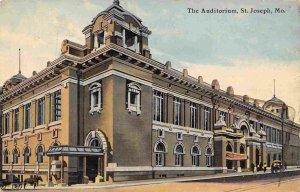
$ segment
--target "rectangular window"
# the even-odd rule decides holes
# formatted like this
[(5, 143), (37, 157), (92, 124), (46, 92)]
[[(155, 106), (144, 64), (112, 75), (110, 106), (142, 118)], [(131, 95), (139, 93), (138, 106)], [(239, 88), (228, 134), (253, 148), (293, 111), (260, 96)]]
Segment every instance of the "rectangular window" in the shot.
[(38, 99), (38, 107), (37, 105), (38, 109), (38, 112), (37, 125), (43, 125), (45, 122), (45, 98), (42, 98)]
[(206, 165), (207, 167), (211, 167), (212, 157), (210, 156), (206, 156)]
[(2, 135), (4, 133), (2, 123), (3, 125), (4, 120), (2, 115), (0, 115), (0, 129), (1, 133), (0, 134)]
[(31, 125), (31, 103), (29, 103), (25, 105), (24, 113), (25, 123), (24, 121), (25, 125), (24, 124), (25, 128), (25, 129), (29, 129)]
[(9, 133), (10, 125), (10, 115), (11, 114), (7, 113), (5, 115), (5, 121), (4, 134), (8, 134)]
[(222, 122), (223, 120), (226, 124), (227, 120), (227, 113), (223, 111), (220, 111), (220, 117), (222, 118)]
[(14, 132), (18, 132), (19, 130), (19, 109), (15, 109), (13, 112), (14, 116), (13, 115), (14, 123)]
[(164, 102), (163, 97), (163, 93), (158, 91), (154, 90), (153, 99), (153, 120), (156, 121), (163, 122), (163, 106)]
[(210, 112), (210, 108), (206, 107), (204, 109), (204, 130), (209, 131), (211, 131), (211, 125), (210, 120), (211, 122)]
[(198, 115), (197, 110), (197, 104), (193, 103), (192, 103), (190, 107), (190, 115), (191, 113), (190, 118), (191, 129), (192, 128), (197, 128), (197, 113)]
[(57, 121), (61, 120), (61, 91), (59, 90), (55, 92), (54, 95), (54, 121)]
[(176, 125), (180, 125), (181, 123), (181, 99), (177, 97), (174, 97), (173, 105), (174, 107), (174, 124)]

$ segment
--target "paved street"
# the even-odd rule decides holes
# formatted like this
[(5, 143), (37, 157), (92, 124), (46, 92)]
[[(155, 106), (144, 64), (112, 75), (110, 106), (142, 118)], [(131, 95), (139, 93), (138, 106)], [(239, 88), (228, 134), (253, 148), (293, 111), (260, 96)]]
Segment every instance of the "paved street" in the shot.
[[(156, 192), (160, 191), (165, 192), (198, 192), (202, 191), (209, 192), (245, 192), (243, 191), (252, 192), (300, 192), (300, 176), (295, 177), (285, 178), (283, 180), (277, 179), (273, 179), (238, 183), (240, 182), (232, 183), (204, 183), (198, 182), (184, 183), (178, 182), (162, 184), (154, 184), (135, 186), (120, 187), (118, 186), (110, 188), (104, 188), (100, 189), (96, 186), (93, 188), (72, 188), (56, 190), (55, 191), (77, 192), (94, 192), (98, 191), (105, 192)], [(35, 191), (51, 192), (55, 190), (52, 189), (46, 190), (44, 189), (38, 189)]]

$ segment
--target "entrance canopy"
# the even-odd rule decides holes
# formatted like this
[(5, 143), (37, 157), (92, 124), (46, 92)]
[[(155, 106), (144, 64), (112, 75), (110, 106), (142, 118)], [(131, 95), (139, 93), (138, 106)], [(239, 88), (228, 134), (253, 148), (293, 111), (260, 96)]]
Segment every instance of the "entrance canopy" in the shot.
[(77, 146), (72, 146), (62, 145), (60, 146), (51, 146), (47, 152), (47, 156), (102, 156), (104, 155), (104, 151), (102, 148), (96, 147)]
[(226, 159), (229, 160), (238, 160), (236, 161), (246, 160), (247, 159), (247, 155), (245, 154), (241, 154), (229, 152), (226, 152)]

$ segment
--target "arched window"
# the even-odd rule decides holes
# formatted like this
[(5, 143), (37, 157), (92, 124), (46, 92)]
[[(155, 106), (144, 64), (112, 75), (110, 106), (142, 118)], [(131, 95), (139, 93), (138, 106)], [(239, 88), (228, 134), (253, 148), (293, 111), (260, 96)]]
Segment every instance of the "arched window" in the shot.
[(136, 112), (138, 115), (141, 114), (141, 106), (140, 102), (141, 96), (141, 86), (137, 83), (133, 82), (128, 84), (127, 99), (127, 108), (129, 112)]
[(91, 140), (90, 145), (92, 147), (101, 147), (101, 144), (99, 139), (97, 138), (95, 138)]
[(174, 150), (175, 156), (175, 165), (178, 166), (183, 166), (183, 161), (184, 149), (182, 145), (177, 145), (175, 148), (175, 152)]
[(18, 160), (19, 154), (18, 150), (15, 148), (13, 151), (13, 164), (18, 164)]
[(241, 130), (244, 136), (248, 136), (249, 134), (249, 132), (246, 126), (244, 124), (241, 128)]
[(7, 149), (6, 149), (3, 154), (3, 162), (4, 164), (8, 164), (9, 158), (9, 154)]
[(42, 146), (38, 146), (36, 153), (37, 155), (37, 162), (42, 163), (43, 163), (43, 161), (44, 151)]
[(198, 146), (193, 146), (191, 149), (192, 162), (192, 166), (199, 166), (199, 156), (201, 155), (200, 150)]
[(28, 147), (27, 146), (24, 150), (24, 164), (28, 164), (30, 159), (30, 151)]
[(161, 142), (160, 142), (156, 145), (155, 152), (156, 162), (156, 166), (165, 166), (165, 159), (166, 149), (165, 145)]
[(242, 145), (240, 147), (240, 154), (245, 154), (245, 147), (246, 146)]
[(101, 93), (101, 84), (99, 83), (94, 83), (89, 87), (90, 95), (90, 114), (94, 114), (95, 112), (99, 112), (101, 111), (102, 103), (101, 96), (102, 98)]
[(207, 167), (211, 167), (212, 166), (212, 162), (213, 152), (211, 148), (209, 146), (208, 148), (207, 146), (205, 155), (206, 157), (206, 165)]
[(226, 147), (226, 151), (229, 152), (233, 152), (231, 145), (228, 143)]

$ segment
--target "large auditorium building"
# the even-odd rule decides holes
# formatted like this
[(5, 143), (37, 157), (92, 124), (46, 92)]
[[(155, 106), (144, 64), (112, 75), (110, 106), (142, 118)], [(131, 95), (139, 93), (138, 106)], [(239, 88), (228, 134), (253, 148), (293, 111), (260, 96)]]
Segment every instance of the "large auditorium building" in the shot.
[(115, 0), (112, 5), (95, 17), (90, 24), (82, 30), (86, 40), (84, 45), (66, 40), (62, 42), (60, 58), (48, 63), (46, 68), (28, 78), (19, 73), (6, 81), (0, 91), (0, 115), (2, 135), (2, 173), (3, 179), (13, 173), (22, 180), (37, 175), (44, 177), (44, 183), (65, 184), (118, 181), (205, 175), (209, 174), (247, 171), (252, 164), (266, 163), (269, 167), (274, 160), (282, 160), (289, 166), (296, 166), (300, 164), (300, 125), (295, 123), (290, 117), (289, 107), (275, 96), (269, 101), (263, 101), (243, 96), (235, 95), (232, 86), (222, 91), (217, 79), (210, 84), (203, 82), (201, 75), (197, 78), (189, 76), (187, 69), (180, 72), (173, 68), (171, 62), (162, 63), (153, 60), (148, 44), (151, 31), (143, 25), (141, 19), (126, 10)]

